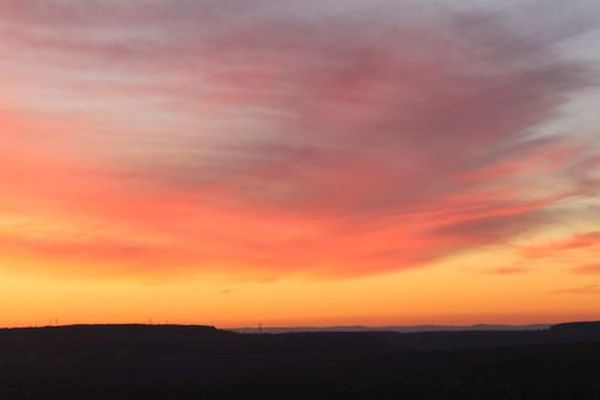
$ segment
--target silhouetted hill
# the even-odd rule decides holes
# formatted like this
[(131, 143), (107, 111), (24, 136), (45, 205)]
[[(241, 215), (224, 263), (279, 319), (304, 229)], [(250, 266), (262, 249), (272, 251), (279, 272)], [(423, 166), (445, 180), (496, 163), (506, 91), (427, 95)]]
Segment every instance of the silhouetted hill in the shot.
[(202, 326), (170, 326), (125, 325), (77, 326), (0, 330), (0, 400), (87, 399), (125, 400), (148, 399), (476, 399), (600, 399), (600, 337), (597, 323), (559, 324), (546, 330), (507, 332), (435, 332), (413, 333), (383, 332), (325, 332), (270, 334), (243, 334)]
[(569, 323), (557, 324), (550, 327), (553, 332), (578, 332), (591, 334), (595, 335), (600, 332), (600, 322), (573, 322)]

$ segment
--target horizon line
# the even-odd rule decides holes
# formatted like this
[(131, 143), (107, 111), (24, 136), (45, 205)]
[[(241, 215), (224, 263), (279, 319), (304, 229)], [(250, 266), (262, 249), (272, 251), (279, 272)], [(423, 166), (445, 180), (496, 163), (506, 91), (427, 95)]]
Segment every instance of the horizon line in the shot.
[(600, 322), (597, 320), (569, 320), (560, 322), (546, 323), (542, 322), (522, 324), (502, 324), (486, 323), (464, 324), (427, 324), (405, 325), (365, 325), (361, 324), (343, 325), (309, 325), (303, 326), (299, 325), (291, 326), (276, 325), (270, 326), (269, 325), (257, 327), (246, 326), (225, 328), (210, 324), (202, 324), (176, 323), (172, 322), (162, 323), (149, 323), (131, 322), (109, 323), (80, 323), (58, 324), (34, 325), (4, 326), (0, 326), (0, 330), (64, 328), (73, 327), (129, 326), (144, 327), (170, 327), (211, 328), (224, 331), (240, 332), (247, 331), (265, 332), (278, 330), (291, 332), (296, 331), (329, 331), (338, 329), (367, 331), (372, 330), (384, 330), (388, 329), (392, 330), (405, 329), (413, 331), (420, 328), (429, 329), (454, 329), (467, 330), (472, 328), (549, 328), (556, 325), (582, 323), (589, 323)]

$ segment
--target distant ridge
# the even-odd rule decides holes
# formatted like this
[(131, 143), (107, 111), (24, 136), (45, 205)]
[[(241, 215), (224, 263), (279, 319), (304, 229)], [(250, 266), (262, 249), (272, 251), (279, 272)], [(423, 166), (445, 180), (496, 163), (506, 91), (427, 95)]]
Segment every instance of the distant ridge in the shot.
[(59, 325), (36, 326), (24, 327), (8, 327), (0, 328), (0, 332), (5, 331), (36, 331), (45, 330), (49, 331), (58, 330), (66, 332), (84, 332), (88, 331), (101, 332), (113, 332), (118, 333), (130, 331), (136, 331), (141, 332), (149, 330), (156, 331), (158, 330), (188, 332), (227, 332), (226, 330), (222, 330), (210, 325), (195, 325), (173, 324), (141, 324), (129, 323), (127, 324), (81, 324)]
[(564, 323), (558, 324), (551, 326), (551, 330), (556, 331), (575, 331), (584, 330), (589, 331), (591, 330), (596, 331), (600, 331), (600, 321), (588, 321), (584, 322), (574, 322)]
[(405, 326), (373, 326), (353, 325), (314, 327), (248, 327), (224, 329), (209, 325), (163, 324), (140, 324), (136, 323), (122, 324), (85, 324), (57, 325), (22, 327), (0, 327), (0, 332), (10, 332), (59, 331), (73, 334), (90, 332), (99, 333), (125, 333), (136, 332), (140, 333), (149, 332), (166, 332), (184, 334), (196, 334), (200, 333), (213, 334), (223, 334), (242, 333), (246, 334), (267, 333), (271, 334), (300, 333), (400, 333), (424, 333), (497, 332), (525, 332), (570, 333), (583, 332), (600, 333), (600, 321), (579, 321), (554, 324), (539, 324), (517, 325), (493, 324), (455, 325), (427, 325)]
[(239, 333), (282, 333), (305, 332), (391, 332), (408, 333), (431, 332), (437, 332), (486, 331), (533, 331), (550, 329), (553, 325), (545, 324), (513, 325), (493, 324), (476, 324), (467, 326), (449, 325), (427, 325), (405, 326), (364, 326), (360, 325), (340, 326), (312, 327), (267, 327), (255, 328), (247, 327), (230, 329)]

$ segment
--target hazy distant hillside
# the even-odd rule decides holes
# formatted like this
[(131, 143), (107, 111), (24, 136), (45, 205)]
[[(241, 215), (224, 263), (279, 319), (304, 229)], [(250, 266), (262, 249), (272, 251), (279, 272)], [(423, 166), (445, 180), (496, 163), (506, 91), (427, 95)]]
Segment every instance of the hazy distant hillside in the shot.
[(410, 332), (463, 331), (528, 331), (549, 329), (551, 325), (543, 324), (513, 325), (479, 324), (477, 325), (462, 326), (450, 325), (428, 325), (406, 326), (383, 326), (379, 327), (363, 326), (358, 325), (354, 326), (299, 327), (249, 327), (232, 329), (233, 331), (241, 333), (280, 333), (303, 332), (366, 332), (381, 331), (406, 333)]

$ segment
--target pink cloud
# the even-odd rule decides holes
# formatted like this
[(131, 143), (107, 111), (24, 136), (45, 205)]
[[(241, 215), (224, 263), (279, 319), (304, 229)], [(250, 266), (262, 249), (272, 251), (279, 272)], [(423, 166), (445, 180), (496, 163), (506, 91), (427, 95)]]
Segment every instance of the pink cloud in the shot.
[(534, 258), (539, 257), (549, 257), (558, 255), (565, 252), (573, 251), (592, 248), (600, 246), (600, 232), (588, 232), (584, 233), (580, 233), (564, 239), (555, 241), (548, 243), (528, 246), (522, 249), (522, 252), (525, 256)]
[(587, 275), (600, 274), (600, 264), (585, 264), (587, 265), (583, 265), (572, 268), (571, 271), (576, 274)]
[[(12, 73), (32, 79), (20, 79), (12, 108), (23, 109), (18, 120), (28, 120), (26, 129), (5, 124), (0, 172), (5, 202), (37, 214), (73, 220), (86, 237), (50, 239), (6, 238), (6, 248), (59, 260), (145, 266), (149, 270), (174, 268), (272, 271), (277, 274), (360, 275), (419, 267), (449, 255), (489, 244), (497, 244), (548, 221), (552, 207), (576, 195), (588, 195), (596, 181), (575, 171), (583, 165), (596, 169), (597, 149), (565, 135), (542, 139), (533, 135), (535, 129), (557, 117), (567, 98), (594, 81), (588, 65), (559, 58), (551, 41), (527, 36), (505, 26), (501, 18), (482, 15), (422, 15), (416, 10), (382, 12), (377, 6), (361, 12), (338, 14), (317, 7), (311, 12), (297, 13), (291, 3), (253, 2), (175, 2), (170, 8), (159, 2), (140, 7), (128, 3), (28, 1), (0, 4), (4, 19), (2, 53), (5, 65), (0, 77), (9, 81)], [(88, 234), (100, 222), (135, 236), (129, 241), (112, 234)], [(561, 184), (549, 185), (540, 176), (548, 177)]]

